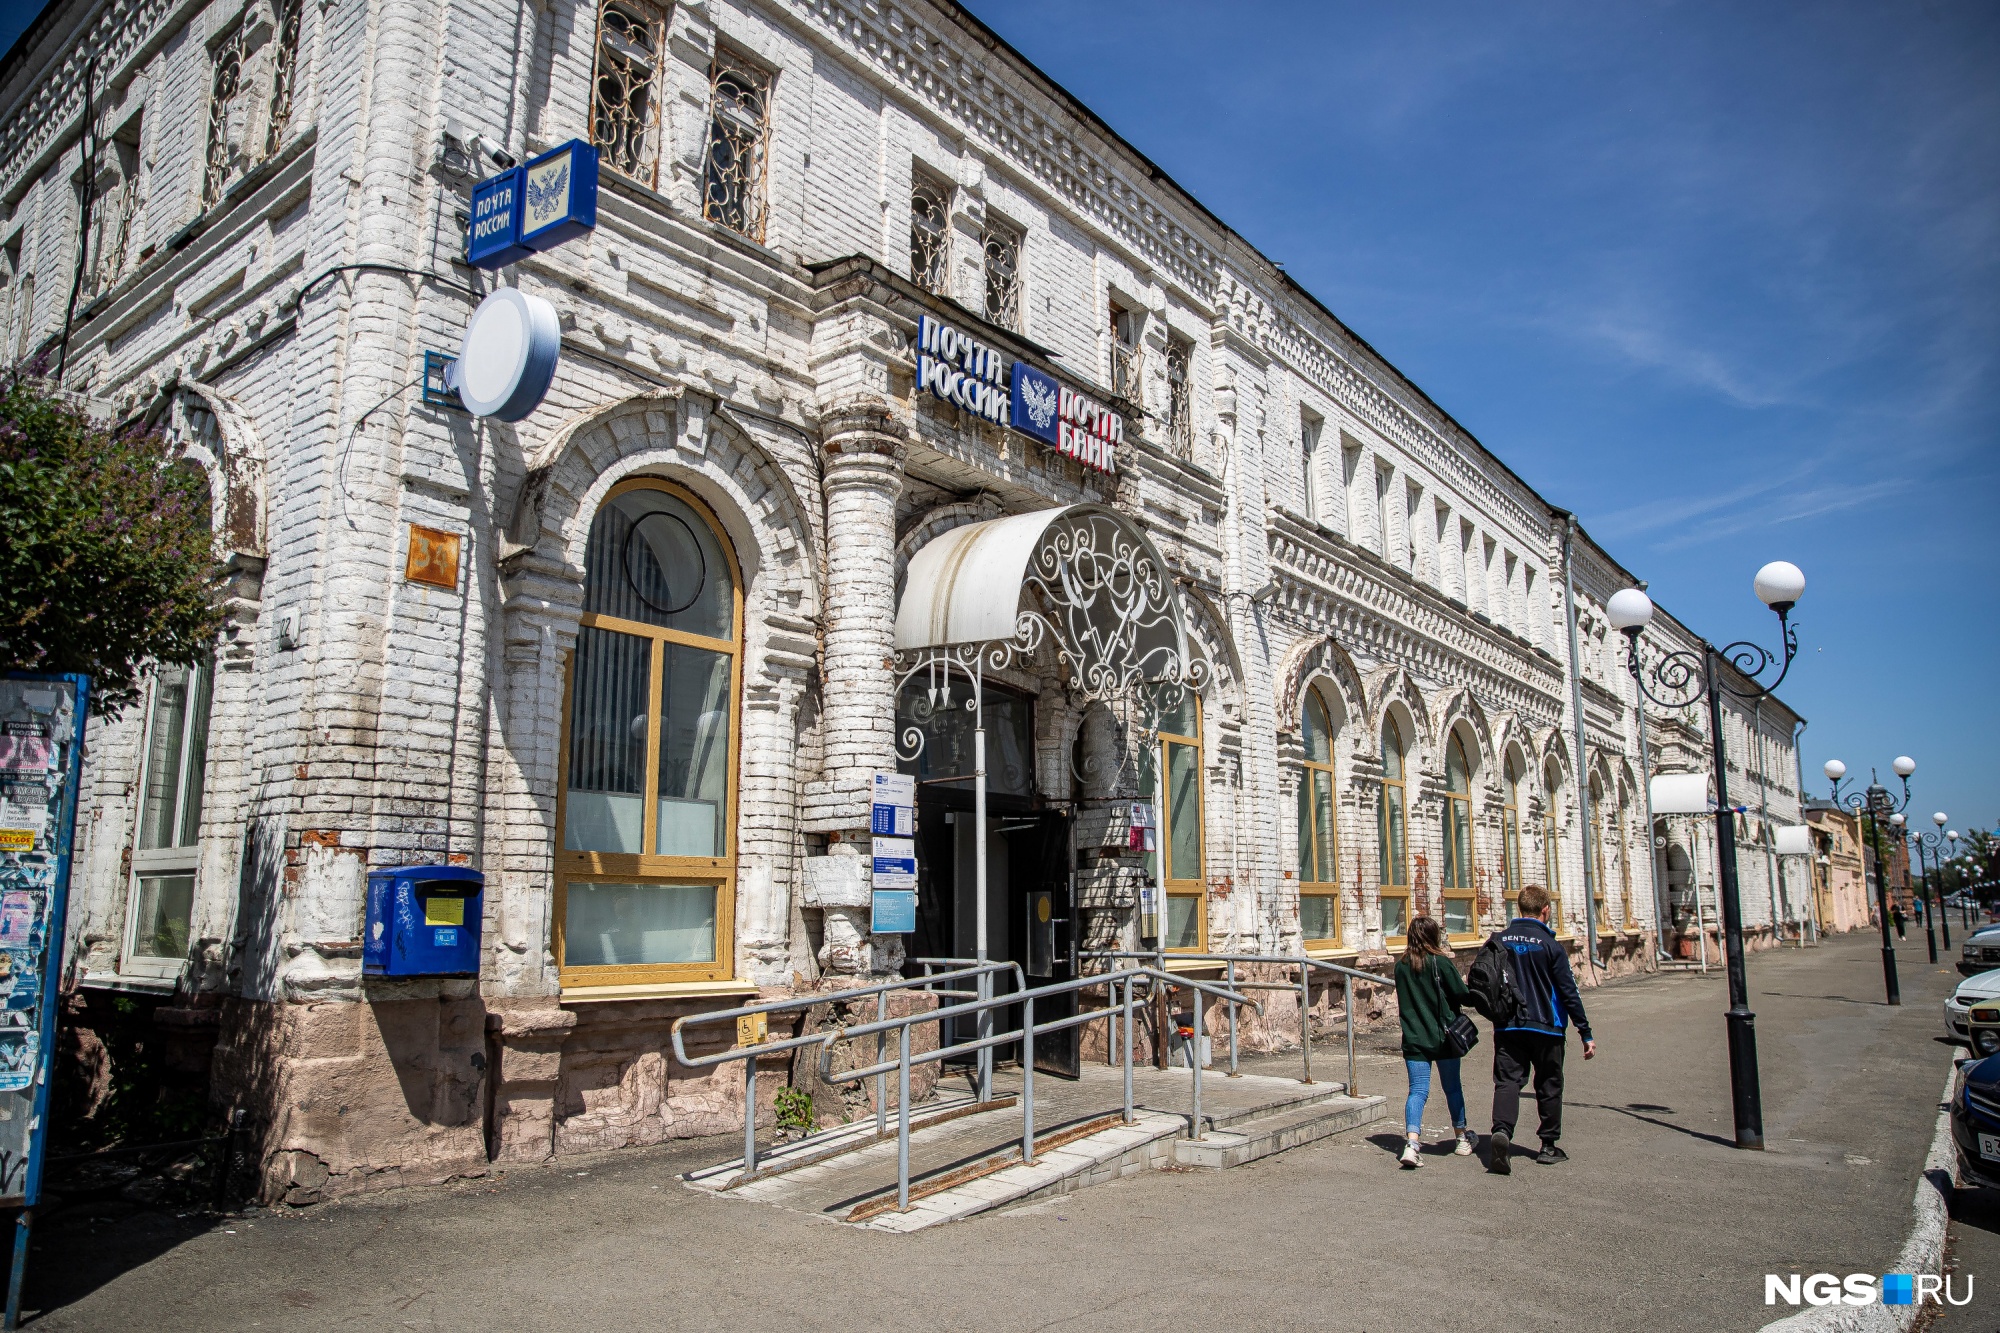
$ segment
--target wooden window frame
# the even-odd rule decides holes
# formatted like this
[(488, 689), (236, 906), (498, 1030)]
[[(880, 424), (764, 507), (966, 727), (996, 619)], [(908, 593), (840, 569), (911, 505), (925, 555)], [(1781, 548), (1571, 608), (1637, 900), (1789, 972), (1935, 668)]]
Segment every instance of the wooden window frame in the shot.
[(1634, 920), (1629, 830), (1626, 805), (1621, 801), (1616, 810), (1617, 848), (1621, 873), (1622, 923), (1624, 930), (1631, 931), (1634, 927)]
[[(1300, 913), (1302, 943), (1307, 945), (1340, 946), (1343, 926), (1339, 886), (1338, 787), (1333, 749), (1335, 732), (1331, 711), (1315, 691), (1308, 689), (1301, 713), (1301, 740), (1305, 734), (1305, 709), (1319, 708), (1326, 721), (1329, 759), (1323, 762), (1302, 756), (1300, 767), (1300, 800), (1311, 813), (1307, 822), (1311, 824), (1309, 845), (1299, 849), (1298, 890), (1302, 900), (1308, 896), (1329, 898), (1332, 935), (1323, 937), (1304, 935), (1304, 912)], [(1312, 787), (1316, 773), (1324, 773), (1333, 797), (1334, 809), (1328, 811), (1328, 827), (1323, 830), (1318, 827), (1319, 805), (1312, 795)], [(1322, 836), (1325, 841), (1332, 878), (1326, 881), (1308, 878), (1308, 869), (1317, 870)]]
[[(1378, 792), (1378, 879), (1382, 879), (1378, 895), (1381, 900), (1400, 899), (1403, 905), (1403, 933), (1389, 934), (1386, 924), (1386, 913), (1381, 914), (1384, 944), (1406, 939), (1413, 895), (1409, 881), (1409, 808), (1407, 783), (1408, 754), (1401, 727), (1393, 717), (1384, 717), (1381, 751), (1383, 774)], [(1403, 835), (1399, 856), (1391, 849), (1396, 846), (1390, 832), (1389, 793), (1392, 788), (1397, 792), (1401, 808)], [(1392, 728), (1396, 733), (1401, 777), (1389, 777), (1387, 731)], [(1393, 858), (1401, 863), (1390, 867), (1401, 872), (1399, 882), (1387, 882), (1391, 878), (1379, 875), (1380, 866)]]
[(1587, 850), (1594, 873), (1592, 883), (1593, 907), (1598, 931), (1610, 931), (1614, 928), (1609, 911), (1609, 899), (1605, 857), (1603, 824), (1605, 816), (1602, 789), (1592, 794), (1593, 818), (1587, 831), (1589, 842)]
[(1503, 762), (1502, 837), (1503, 865), (1503, 909), (1506, 920), (1513, 920), (1518, 914), (1518, 899), (1524, 880), (1522, 872), (1520, 830), (1520, 784), (1524, 779), (1515, 773), (1511, 759)]
[[(592, 612), (582, 613), (579, 626), (603, 629), (649, 640), (648, 710), (641, 848), (656, 847), (661, 726), (660, 698), (666, 645), (675, 644), (724, 654), (730, 659), (731, 689), (724, 856), (690, 857), (565, 850), (572, 711), (574, 649), (565, 655), (556, 825), (554, 835), (555, 894), (552, 935), (560, 982), (564, 988), (658, 983), (727, 981), (734, 979), (734, 916), (737, 867), (744, 623), (744, 591), (740, 562), (731, 539), (708, 505), (687, 489), (658, 478), (632, 478), (611, 488), (598, 510), (619, 496), (641, 490), (656, 490), (684, 502), (704, 521), (723, 552), (732, 580), (732, 636), (725, 640)], [(710, 962), (568, 966), (565, 935), (568, 889), (571, 882), (712, 885), (716, 890), (714, 959)]]
[[(1159, 928), (1164, 938), (1171, 918), (1172, 898), (1197, 898), (1198, 941), (1193, 948), (1170, 948), (1167, 953), (1206, 953), (1209, 939), (1205, 869), (1205, 815), (1206, 801), (1203, 745), (1200, 738), (1203, 722), (1201, 697), (1190, 689), (1189, 696), (1194, 707), (1193, 736), (1160, 730), (1157, 734), (1159, 848), (1162, 900)], [(1180, 869), (1172, 855), (1172, 776), (1169, 745), (1180, 745), (1192, 748), (1195, 754), (1196, 804), (1196, 860), (1199, 873), (1195, 878), (1173, 877), (1173, 872)]]
[[(185, 955), (171, 958), (137, 953), (141, 924), (139, 917), (143, 880), (185, 875), (193, 880), (188, 920), (190, 942), (201, 883), (200, 864), (202, 832), (207, 820), (206, 753), (213, 728), (214, 657), (210, 656), (186, 666), (184, 709), (175, 743), (175, 790), (171, 796), (174, 824), (182, 829), (187, 825), (190, 796), (198, 806), (192, 834), (183, 842), (178, 832), (168, 846), (141, 848), (149, 807), (148, 793), (153, 779), (155, 739), (159, 728), (159, 693), (162, 683), (156, 669), (148, 690), (135, 795), (135, 817), (128, 856), (127, 891), (119, 967), (120, 977), (172, 984), (189, 962)], [(198, 708), (201, 718), (199, 756), (192, 722)]]
[[(1459, 884), (1445, 883), (1442, 871), (1449, 858), (1440, 858), (1440, 897), (1442, 903), (1463, 902), (1469, 929), (1456, 933), (1447, 932), (1447, 938), (1454, 943), (1472, 941), (1478, 938), (1479, 924), (1477, 913), (1477, 855), (1471, 796), (1472, 770), (1470, 755), (1456, 733), (1447, 736), (1445, 755), (1446, 788), (1443, 797), (1441, 832), (1447, 841), (1444, 850), (1448, 852), (1455, 812), (1465, 831), (1465, 864), (1461, 869)], [(1463, 764), (1465, 791), (1453, 792), (1450, 785), (1451, 757), (1455, 748)], [(1445, 914), (1441, 908), (1440, 925)]]
[(1563, 910), (1563, 895), (1561, 890), (1560, 841), (1556, 809), (1556, 794), (1560, 787), (1550, 786), (1545, 792), (1542, 821), (1543, 825), (1544, 861), (1547, 882), (1544, 886), (1551, 897), (1552, 909), (1552, 929), (1559, 939), (1572, 937)]

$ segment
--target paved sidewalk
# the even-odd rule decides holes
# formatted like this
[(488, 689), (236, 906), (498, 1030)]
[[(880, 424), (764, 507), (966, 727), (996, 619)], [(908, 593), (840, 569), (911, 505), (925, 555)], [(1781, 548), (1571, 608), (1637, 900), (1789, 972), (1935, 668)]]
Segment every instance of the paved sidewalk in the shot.
[[(1761, 1303), (1765, 1272), (1883, 1272), (1901, 1249), (1951, 1052), (1933, 1039), (1954, 973), (1927, 965), (1921, 939), (1901, 949), (1904, 1007), (1883, 1007), (1877, 941), (1861, 936), (1751, 959), (1770, 1152), (1740, 1153), (1731, 1144), (1722, 979), (1672, 973), (1587, 993), (1603, 1053), (1586, 1064), (1572, 1041), (1565, 1143), (1574, 1161), (1548, 1169), (1519, 1158), (1512, 1178), (1489, 1177), (1476, 1160), (1437, 1155), (1418, 1173), (1394, 1169), (1395, 1129), (1328, 1140), (1227, 1172), (1153, 1172), (1047, 1203), (899, 1237), (692, 1191), (676, 1175), (734, 1155), (726, 1139), (600, 1157), (463, 1185), (234, 1220), (193, 1232), (170, 1218), (131, 1218), (96, 1232), (50, 1227), (35, 1255), (29, 1305), (51, 1308), (30, 1326), (45, 1329), (591, 1329), (1318, 1328), (1754, 1329), (1779, 1313)], [(1402, 1098), (1401, 1065), (1378, 1046), (1361, 1069), (1362, 1090)], [(1977, 1272), (1982, 1301), (1939, 1327), (1993, 1328), (2000, 1273)], [(1466, 1067), (1474, 1127), (1486, 1128), (1488, 1038)], [(1257, 1072), (1293, 1074), (1297, 1057), (1255, 1062)], [(1442, 1130), (1441, 1092), (1430, 1121)]]

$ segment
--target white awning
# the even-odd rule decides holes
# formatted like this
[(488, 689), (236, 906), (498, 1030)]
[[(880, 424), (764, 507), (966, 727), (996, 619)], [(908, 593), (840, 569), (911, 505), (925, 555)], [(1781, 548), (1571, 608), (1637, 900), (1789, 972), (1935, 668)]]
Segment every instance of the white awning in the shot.
[(1774, 835), (1775, 852), (1780, 855), (1814, 855), (1810, 828), (1805, 825), (1776, 827)]
[(1657, 815), (1690, 814), (1709, 814), (1713, 808), (1709, 793), (1709, 778), (1705, 773), (1687, 774), (1661, 774), (1653, 777), (1650, 784), (1653, 813)]
[(1144, 681), (1184, 680), (1191, 666), (1179, 600), (1166, 565), (1140, 528), (1127, 516), (1101, 505), (1080, 504), (969, 524), (935, 537), (911, 558), (895, 624), (894, 647), (900, 653), (957, 645), (1009, 642), (1026, 649), (1049, 637), (1080, 685), (1093, 694)]

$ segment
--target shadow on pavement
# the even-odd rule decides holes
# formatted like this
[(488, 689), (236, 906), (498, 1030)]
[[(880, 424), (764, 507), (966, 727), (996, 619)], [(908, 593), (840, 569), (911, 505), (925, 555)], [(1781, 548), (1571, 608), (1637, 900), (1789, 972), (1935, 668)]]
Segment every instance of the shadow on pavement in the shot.
[[(1979, 1187), (1954, 1189), (1949, 1188), (1948, 1180), (1940, 1182), (1953, 1221), (2000, 1236), (2000, 1191)], [(1943, 1176), (1943, 1172), (1932, 1172), (1933, 1179)]]
[(134, 1269), (141, 1268), (205, 1232), (235, 1223), (206, 1213), (179, 1213), (140, 1207), (120, 1215), (81, 1209), (37, 1217), (33, 1230), (23, 1296), (23, 1327), (31, 1326), (38, 1317), (75, 1303)]
[(1856, 999), (1852, 997), (1833, 995), (1802, 995), (1776, 991), (1762, 992), (1767, 997), (1830, 1001), (1875, 1008), (1884, 1008), (1889, 1007), (1881, 1001)]
[(1644, 1103), (1633, 1103), (1626, 1106), (1620, 1106), (1575, 1102), (1570, 1102), (1565, 1105), (1581, 1109), (1603, 1109), (1701, 1140), (1723, 1146), (1734, 1150), (1736, 1145), (1734, 1140), (1671, 1123), (1642, 1112), (1649, 1110), (1660, 1110), (1671, 1114), (1671, 1109)]

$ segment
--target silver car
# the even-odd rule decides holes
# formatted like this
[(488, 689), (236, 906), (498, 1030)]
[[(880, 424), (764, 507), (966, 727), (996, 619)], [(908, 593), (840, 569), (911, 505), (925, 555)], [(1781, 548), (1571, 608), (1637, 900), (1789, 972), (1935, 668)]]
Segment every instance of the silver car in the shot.
[(1971, 976), (1991, 970), (2000, 968), (2000, 926), (1987, 926), (1976, 930), (1965, 940), (1957, 969), (1964, 975)]
[(1948, 1038), (1960, 1044), (1971, 1045), (1967, 1024), (1970, 1011), (1976, 1007), (1991, 1014), (1991, 1019), (1982, 1014), (1982, 1022), (2000, 1024), (2000, 969), (1980, 973), (1962, 982), (1944, 1003), (1944, 1017)]

